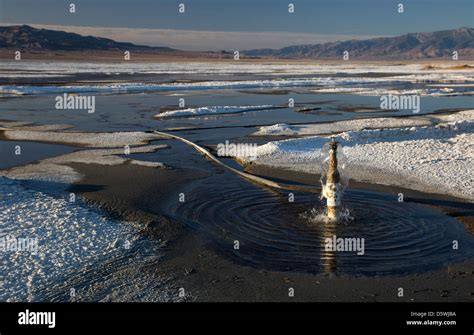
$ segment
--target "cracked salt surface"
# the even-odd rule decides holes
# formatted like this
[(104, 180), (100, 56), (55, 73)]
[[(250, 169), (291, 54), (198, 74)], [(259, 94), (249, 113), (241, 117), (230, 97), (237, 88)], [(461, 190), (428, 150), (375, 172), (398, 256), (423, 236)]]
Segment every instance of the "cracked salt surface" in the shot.
[[(2, 251), (2, 260), (0, 267), (0, 301), (44, 301), (56, 296), (69, 297), (70, 287), (65, 284), (69, 281), (74, 282), (77, 288), (84, 287), (84, 299), (92, 301), (97, 300), (115, 300), (121, 291), (121, 299), (141, 299), (132, 292), (128, 292), (118, 285), (117, 281), (126, 286), (127, 281), (138, 286), (149, 287), (151, 282), (150, 276), (141, 277), (142, 272), (129, 270), (144, 262), (153, 262), (159, 259), (162, 254), (160, 250), (163, 245), (162, 241), (152, 241), (140, 235), (138, 226), (111, 219), (99, 210), (87, 206), (79, 200), (69, 203), (69, 195), (60, 189), (65, 186), (52, 183), (43, 183), (40, 191), (29, 188), (27, 183), (0, 177), (0, 237), (9, 235), (19, 238), (37, 239), (38, 247), (36, 254), (31, 250), (16, 250), (4, 247)], [(162, 298), (166, 300), (166, 290), (162, 290), (163, 296), (154, 298), (157, 302)], [(117, 279), (114, 273), (119, 273), (118, 278), (127, 273), (126, 278)], [(105, 271), (102, 277), (98, 277), (97, 271)], [(156, 287), (159, 282), (158, 278), (154, 278)], [(91, 287), (95, 287), (93, 291), (86, 292)]]

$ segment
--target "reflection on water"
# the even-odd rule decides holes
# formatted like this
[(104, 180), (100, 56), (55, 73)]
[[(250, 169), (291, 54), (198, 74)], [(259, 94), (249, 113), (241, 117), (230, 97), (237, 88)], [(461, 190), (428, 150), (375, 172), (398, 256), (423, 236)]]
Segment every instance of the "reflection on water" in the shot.
[(69, 146), (63, 145), (44, 143), (40, 143), (24, 141), (6, 141), (0, 140), (0, 157), (2, 158), (0, 161), (0, 169), (5, 169), (17, 166), (31, 163), (35, 161), (57, 156), (73, 152), (75, 148)]
[[(402, 274), (436, 269), (447, 263), (467, 258), (474, 251), (474, 237), (467, 234), (462, 224), (454, 219), (428, 207), (411, 203), (399, 203), (395, 196), (374, 192), (348, 190), (343, 204), (351, 211), (346, 212), (354, 218), (352, 222), (331, 223), (324, 219), (324, 205), (315, 194), (296, 193), (293, 203), (289, 202), (286, 194), (260, 188), (243, 181), (224, 185), (218, 177), (207, 181), (189, 193), (185, 203), (173, 203), (167, 210), (170, 214), (186, 222), (210, 240), (210, 246), (237, 262), (265, 269), (316, 273), (333, 272), (338, 274), (369, 275)], [(326, 251), (325, 240), (333, 237), (365, 239), (365, 253), (359, 256), (356, 251)], [(457, 250), (452, 249), (452, 241), (457, 239), (462, 247)], [(240, 249), (235, 251), (233, 247), (235, 239), (239, 241)]]

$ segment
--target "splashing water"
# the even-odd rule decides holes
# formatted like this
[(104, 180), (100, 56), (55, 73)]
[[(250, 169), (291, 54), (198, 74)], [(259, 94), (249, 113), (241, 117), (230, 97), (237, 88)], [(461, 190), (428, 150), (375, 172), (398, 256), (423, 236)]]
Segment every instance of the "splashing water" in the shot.
[[(325, 144), (321, 152), (322, 160), (322, 165), (321, 167), (322, 173), (320, 181), (322, 186), (321, 196), (320, 199), (326, 198), (327, 202), (327, 208), (326, 215), (329, 220), (336, 221), (343, 218), (349, 214), (340, 215), (342, 197), (348, 183), (347, 179), (341, 177), (339, 170), (343, 170), (345, 167), (345, 158), (342, 152), (338, 155), (338, 151), (342, 151), (342, 148), (336, 140), (335, 137), (331, 137), (331, 142)], [(337, 163), (340, 158), (341, 160), (341, 164)]]
[(327, 209), (314, 207), (307, 211), (303, 213), (299, 214), (299, 217), (307, 222), (312, 224), (329, 223), (335, 223), (342, 224), (346, 225), (353, 222), (355, 218), (352, 214), (350, 209), (347, 207), (341, 207), (338, 212), (336, 219), (329, 218), (327, 214)]

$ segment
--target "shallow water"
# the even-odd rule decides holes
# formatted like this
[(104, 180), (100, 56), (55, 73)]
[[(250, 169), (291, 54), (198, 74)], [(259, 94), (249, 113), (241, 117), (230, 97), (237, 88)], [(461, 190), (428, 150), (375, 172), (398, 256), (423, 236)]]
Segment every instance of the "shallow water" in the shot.
[[(2, 158), (0, 161), (0, 169), (5, 169), (16, 166), (28, 164), (40, 160), (73, 152), (76, 148), (64, 145), (43, 143), (23, 141), (0, 141), (0, 157)], [(17, 151), (19, 146), (19, 151)]]
[[(173, 203), (168, 207), (169, 214), (187, 223), (207, 238), (217, 250), (237, 262), (269, 270), (309, 272), (313, 273), (328, 272), (353, 275), (382, 275), (420, 272), (438, 268), (448, 263), (468, 258), (474, 251), (474, 237), (468, 234), (462, 224), (434, 209), (414, 203), (399, 203), (396, 197), (382, 193), (349, 189), (344, 196), (344, 210), (348, 210), (354, 219), (347, 223), (330, 223), (325, 220), (310, 219), (307, 213), (314, 209), (321, 214), (325, 209), (317, 194), (295, 193), (293, 203), (289, 202), (287, 193), (282, 193), (255, 186), (242, 180), (229, 183), (222, 187), (222, 178), (214, 178), (185, 193), (188, 197), (185, 203)], [(325, 247), (326, 238), (332, 238), (334, 234), (338, 238), (363, 238), (365, 247), (364, 255), (358, 255), (356, 251), (327, 251)], [(462, 247), (453, 251), (453, 240), (457, 240)], [(234, 241), (239, 241), (240, 249), (234, 251)]]
[[(227, 139), (233, 134), (242, 136), (254, 132), (257, 126), (279, 123), (305, 123), (347, 120), (359, 117), (414, 115), (410, 110), (374, 112), (347, 112), (346, 108), (361, 106), (378, 108), (381, 102), (377, 97), (340, 94), (322, 94), (292, 93), (281, 95), (269, 95), (249, 94), (232, 91), (223, 91), (219, 92), (209, 92), (204, 95), (192, 95), (174, 96), (166, 96), (158, 93), (140, 94), (124, 94), (96, 96), (96, 113), (90, 114), (83, 110), (56, 110), (54, 96), (31, 96), (0, 100), (0, 113), (2, 119), (35, 122), (42, 124), (73, 124), (76, 130), (89, 131), (129, 131), (155, 129), (164, 131), (177, 128), (192, 128), (193, 131), (182, 130), (178, 133), (184, 135), (192, 135), (196, 128), (203, 128), (193, 140), (210, 139), (220, 141)], [(217, 115), (187, 118), (153, 119), (154, 115), (158, 114), (161, 107), (173, 106), (177, 108), (179, 99), (184, 96), (187, 107), (198, 106), (251, 106), (264, 105), (283, 106), (288, 104), (288, 99), (292, 98), (298, 104), (321, 108), (317, 114), (295, 112), (293, 108), (272, 109), (228, 115)], [(456, 97), (421, 97), (421, 115), (441, 109), (474, 108), (473, 97), (460, 96)], [(211, 128), (226, 129), (219, 138), (212, 136), (214, 132)]]

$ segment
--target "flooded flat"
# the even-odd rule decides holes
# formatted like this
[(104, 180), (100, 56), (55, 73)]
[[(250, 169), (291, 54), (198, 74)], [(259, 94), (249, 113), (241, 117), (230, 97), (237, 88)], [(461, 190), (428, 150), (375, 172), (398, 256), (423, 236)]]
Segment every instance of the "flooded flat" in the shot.
[[(174, 301), (169, 292), (177, 287), (169, 278), (204, 278), (213, 273), (211, 261), (200, 255), (216, 254), (225, 274), (241, 271), (281, 273), (314, 276), (329, 274), (345, 277), (378, 277), (393, 278), (442, 271), (446, 266), (472, 260), (474, 253), (474, 237), (459, 220), (433, 205), (428, 192), (426, 203), (400, 202), (395, 191), (371, 190), (350, 183), (344, 194), (341, 210), (354, 219), (349, 222), (330, 223), (324, 220), (325, 202), (319, 198), (319, 167), (308, 158), (318, 152), (316, 147), (306, 146), (304, 134), (282, 135), (277, 131), (339, 121), (395, 117), (406, 120), (406, 130), (425, 126), (428, 139), (448, 145), (452, 136), (470, 136), (469, 120), (458, 120), (454, 130), (441, 124), (474, 107), (470, 83), (474, 81), (471, 72), (449, 73), (426, 73), (416, 67), (370, 68), (276, 66), (236, 67), (205, 65), (133, 65), (125, 70), (119, 65), (99, 66), (93, 63), (75, 71), (66, 63), (53, 68), (46, 63), (10, 72), (3, 63), (0, 70), (8, 74), (1, 78), (0, 114), (2, 119), (44, 125), (71, 124), (75, 136), (92, 136), (86, 132), (113, 133), (118, 144), (99, 142), (90, 145), (97, 151), (109, 146), (116, 151), (101, 152), (106, 161), (85, 155), (52, 162), (66, 171), (77, 169), (82, 177), (72, 185), (61, 185), (66, 190), (75, 190), (84, 202), (78, 212), (87, 211), (89, 202), (105, 210), (90, 213), (91, 221), (103, 220), (96, 229), (110, 234), (96, 240), (111, 249), (117, 236), (120, 241), (128, 236), (138, 241), (131, 250), (90, 256), (83, 270), (74, 270), (74, 264), (65, 263), (68, 280), (59, 275), (43, 276), (51, 264), (37, 263), (38, 283), (18, 283), (10, 288), (13, 299), (68, 301), (67, 290), (73, 287), (81, 291), (81, 301)], [(308, 193), (273, 189), (251, 182), (208, 160), (189, 145), (175, 139), (147, 137), (154, 130), (180, 136), (213, 152), (218, 145), (227, 142), (252, 144), (280, 149), (264, 163), (281, 163), (274, 170), (278, 177), (265, 177), (274, 181), (290, 183), (278, 169), (305, 167), (302, 171), (315, 177), (305, 182), (316, 190)], [(71, 141), (69, 145), (54, 140), (54, 131), (48, 131), (48, 144), (40, 134), (9, 126), (0, 144), (1, 168), (22, 181), (22, 166), (35, 173), (35, 164), (49, 158), (89, 149)], [(380, 95), (389, 92), (420, 94), (422, 107), (418, 113), (408, 110), (380, 109)], [(55, 97), (64, 93), (95, 96), (95, 111), (55, 109)], [(32, 181), (18, 185), (7, 180), (5, 184), (16, 192), (23, 186), (29, 197), (20, 199), (26, 204), (42, 197), (53, 204), (68, 193), (47, 192)], [(358, 241), (351, 251), (328, 250), (327, 242), (338, 239)], [(168, 249), (159, 244), (155, 252), (153, 243), (143, 238), (160, 236), (160, 231), (173, 241)], [(122, 132), (139, 132), (144, 140), (128, 144), (119, 138)], [(42, 228), (40, 218), (47, 218), (51, 210), (33, 212), (32, 224)], [(221, 161), (240, 171), (246, 167), (230, 157), (218, 157)], [(403, 141), (398, 138), (387, 140), (376, 136), (364, 143), (377, 144)], [(434, 136), (430, 126), (448, 130), (449, 137)], [(124, 277), (140, 291), (125, 290), (119, 280)], [(382, 173), (368, 171), (379, 185), (386, 183)], [(445, 196), (455, 204), (472, 205), (468, 200)], [(287, 143), (296, 159), (288, 163), (285, 150)], [(68, 233), (78, 234), (80, 219), (76, 217), (69, 218), (78, 224)], [(37, 141), (8, 139), (8, 132), (20, 138), (37, 138)], [(302, 137), (303, 145), (293, 142), (271, 142)], [(1, 198), (0, 206), (8, 208), (12, 198)], [(315, 141), (326, 142), (326, 134), (321, 134)], [(115, 292), (115, 286), (121, 286), (122, 299)], [(21, 146), (21, 155), (13, 155), (17, 146)], [(162, 150), (150, 149), (152, 145), (163, 145)], [(361, 126), (361, 139), (369, 138)], [(133, 228), (140, 222), (138, 232), (129, 227), (130, 220)], [(276, 134), (265, 133), (266, 128), (276, 130)], [(461, 247), (453, 250), (453, 240)], [(375, 135), (383, 131), (375, 126)], [(58, 202), (67, 210), (68, 203)], [(344, 131), (352, 131), (350, 123)]]
[(76, 150), (72, 147), (62, 145), (20, 141), (0, 141), (0, 154), (2, 158), (0, 162), (0, 169), (7, 169), (11, 167), (27, 164), (43, 159), (60, 155), (72, 152)]

